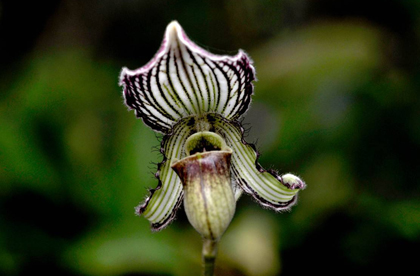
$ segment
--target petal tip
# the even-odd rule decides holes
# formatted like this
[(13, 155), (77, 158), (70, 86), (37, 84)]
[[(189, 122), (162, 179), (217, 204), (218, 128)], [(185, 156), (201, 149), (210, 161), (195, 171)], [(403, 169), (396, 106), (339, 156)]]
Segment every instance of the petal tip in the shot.
[(174, 20), (167, 25), (165, 32), (164, 39), (162, 43), (161, 47), (158, 52), (163, 52), (168, 51), (167, 47), (171, 47), (171, 45), (173, 45), (172, 47), (178, 47), (178, 43), (179, 43), (183, 44), (189, 48), (194, 48), (196, 45), (193, 43), (191, 41), (187, 36), (181, 25), (180, 25), (178, 21)]
[(119, 78), (119, 86), (124, 86), (125, 84), (124, 80), (126, 75), (128, 74), (129, 70), (127, 67), (123, 67), (120, 73)]
[(289, 173), (281, 176), (281, 182), (288, 188), (292, 190), (295, 190), (302, 189), (306, 188), (306, 184), (303, 180), (296, 176), (290, 173)]
[(166, 33), (166, 36), (175, 35), (182, 31), (183, 30), (181, 26), (178, 21), (174, 20), (167, 25), (165, 33)]

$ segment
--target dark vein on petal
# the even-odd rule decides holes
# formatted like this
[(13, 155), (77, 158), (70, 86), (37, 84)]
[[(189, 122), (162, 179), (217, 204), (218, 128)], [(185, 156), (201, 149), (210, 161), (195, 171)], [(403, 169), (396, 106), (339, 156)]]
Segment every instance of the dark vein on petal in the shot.
[(251, 97), (253, 93), (254, 87), (252, 83), (255, 79), (255, 73), (250, 67), (248, 58), (244, 55), (242, 59), (241, 60), (241, 65), (244, 75), (245, 80), (244, 83), (244, 96), (242, 100), (242, 102), (241, 109), (237, 111), (237, 113), (231, 118), (235, 119), (239, 117), (244, 113), (245, 113), (248, 108), (251, 101)]
[[(159, 74), (161, 65), (162, 63), (163, 57), (159, 60), (158, 65), (156, 71), (156, 77), (155, 75), (156, 81), (156, 83), (161, 96), (165, 102), (177, 115), (182, 116), (177, 109), (176, 110), (170, 101), (169, 102), (165, 94), (162, 89), (160, 82)], [(175, 121), (175, 119), (171, 115), (173, 121)], [(168, 75), (167, 71), (166, 74), (167, 75)]]
[[(178, 47), (177, 48), (180, 56), (180, 60), (186, 76), (192, 90), (196, 100), (198, 110), (195, 111), (199, 114), (201, 113), (200, 110), (201, 110), (199, 100), (196, 92), (194, 86), (187, 68), (187, 64), (186, 64), (181, 51), (179, 41), (177, 40)], [(191, 105), (194, 107), (194, 104)]]
[[(155, 121), (155, 125), (159, 125), (162, 129), (162, 124), (167, 126), (169, 125), (160, 118), (155, 116), (146, 106), (146, 104), (148, 104), (157, 111), (159, 112), (157, 109), (150, 105), (150, 101), (147, 96), (145, 92), (146, 91), (143, 82), (143, 75), (139, 75), (139, 83), (141, 94), (145, 99), (145, 102), (144, 102), (139, 99), (139, 103), (140, 101), (143, 105), (145, 110), (149, 110), (148, 111), (150, 115), (148, 116), (142, 116), (143, 121), (148, 125), (150, 126), (153, 125), (153, 121)], [(146, 123), (149, 122), (150, 124)], [(159, 122), (160, 120), (161, 124)]]
[[(204, 82), (207, 94), (208, 100), (208, 106), (206, 111), (210, 111), (210, 103), (211, 101), (209, 88), (206, 76), (203, 71), (202, 67), (197, 61), (192, 52), (188, 49), (187, 50), (194, 64), (196, 64), (196, 65), (200, 72), (203, 78), (203, 82)], [(203, 90), (202, 92), (199, 84), (197, 80), (197, 85), (199, 88), (202, 94), (203, 94)], [(203, 99), (203, 109), (204, 107), (204, 97)], [(201, 59), (205, 59), (204, 58), (200, 56)]]
[[(144, 90), (142, 78), (142, 75), (136, 76), (132, 76), (130, 77), (126, 75), (123, 81), (125, 86), (124, 89), (124, 94), (126, 98), (126, 104), (131, 108), (135, 110), (135, 114), (137, 118), (141, 118), (145, 124), (155, 130), (165, 133), (169, 128), (168, 124), (151, 114), (150, 110), (146, 107), (144, 101), (140, 97), (141, 94), (144, 98), (145, 97), (143, 92)], [(141, 87), (137, 89), (134, 84), (137, 80), (138, 85)], [(162, 122), (162, 124), (158, 123), (158, 120)], [(137, 90), (140, 89), (140, 91)]]
[[(228, 88), (227, 86), (227, 92), (228, 94), (226, 98), (227, 99), (229, 99), (230, 95), (231, 86), (230, 85), (230, 79), (227, 73), (223, 69), (217, 62), (213, 62), (214, 65), (220, 70), (224, 77), (225, 77)], [(228, 101), (228, 100), (224, 103), (224, 105), (221, 113), (223, 114), (226, 108)], [(220, 102), (221, 101), (218, 101), (218, 105)], [(218, 93), (221, 94), (221, 92)]]
[[(144, 94), (148, 101), (155, 109), (157, 111), (164, 117), (168, 118), (168, 119), (173, 121), (174, 119), (173, 117), (166, 113), (164, 109), (157, 101), (153, 96), (153, 93), (151, 87), (151, 83), (152, 73), (153, 69), (151, 70), (149, 70), (147, 76), (147, 90), (144, 90), (145, 93)], [(151, 98), (154, 101), (150, 101)], [(157, 62), (160, 63), (160, 62), (161, 61)], [(155, 76), (154, 76), (155, 78), (157, 77)], [(150, 100), (149, 98), (150, 95)]]
[[(176, 74), (179, 81), (191, 105), (191, 107), (196, 114), (197, 112), (197, 111), (194, 104), (193, 103), (191, 96), (188, 92), (181, 78), (179, 69), (178, 64), (178, 60), (175, 55), (175, 50), (173, 55), (174, 57), (174, 62), (176, 70)], [(181, 60), (182, 65), (183, 63), (182, 59), (183, 60), (181, 51), (177, 48), (178, 50), (179, 60)], [(186, 75), (188, 75), (187, 73), (186, 71)]]
[[(213, 111), (216, 111), (218, 106), (220, 102), (220, 84), (217, 77), (214, 69), (208, 64), (207, 59), (203, 58), (204, 63), (207, 65), (212, 73), (211, 78), (213, 88), (214, 96), (213, 100), (214, 102)], [(216, 92), (213, 80), (213, 77), (217, 87), (217, 92)]]
[[(166, 69), (168, 81), (169, 84), (171, 89), (172, 89), (174, 96), (175, 94), (176, 99), (182, 106), (184, 111), (187, 112), (188, 110), (184, 103), (181, 99), (179, 95), (175, 89), (173, 84), (170, 72), (170, 57), (171, 51), (169, 51), (167, 55)], [(173, 60), (176, 68), (177, 68), (175, 55), (174, 53), (174, 58)]]
[[(240, 73), (235, 66), (229, 63), (225, 62), (223, 63), (230, 68), (232, 72), (236, 75), (236, 81), (231, 84), (233, 88), (233, 85), (234, 87), (235, 83), (238, 83), (238, 88), (236, 92), (237, 95), (235, 105), (232, 109), (231, 113), (229, 115), (232, 115), (234, 110), (238, 107), (238, 104), (241, 97), (241, 89), (242, 85), (240, 77)], [(230, 96), (229, 94), (228, 102), (231, 100)], [(230, 117), (232, 116), (228, 116)], [(233, 95), (232, 96), (233, 98)]]

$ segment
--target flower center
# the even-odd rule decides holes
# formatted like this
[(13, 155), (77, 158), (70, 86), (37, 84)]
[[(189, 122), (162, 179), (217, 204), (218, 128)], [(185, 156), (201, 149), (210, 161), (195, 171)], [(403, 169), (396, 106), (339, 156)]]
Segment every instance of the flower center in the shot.
[(227, 150), (229, 149), (226, 144), (223, 138), (219, 135), (213, 132), (206, 131), (202, 131), (192, 135), (186, 140), (185, 149), (187, 156), (193, 155), (193, 154), (201, 152)]
[(223, 138), (214, 132), (202, 131), (192, 135), (186, 140), (185, 149), (187, 156), (180, 160), (175, 161), (171, 166), (180, 179), (183, 186), (185, 211), (188, 219), (195, 229), (206, 239), (213, 241), (219, 240), (228, 226), (234, 214), (236, 206), (236, 202), (232, 185), (230, 168), (232, 151), (226, 144)]

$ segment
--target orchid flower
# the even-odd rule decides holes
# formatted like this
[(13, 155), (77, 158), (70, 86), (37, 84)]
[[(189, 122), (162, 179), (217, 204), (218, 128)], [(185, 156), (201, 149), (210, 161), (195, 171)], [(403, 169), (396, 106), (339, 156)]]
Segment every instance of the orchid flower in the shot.
[[(279, 175), (275, 171), (262, 169), (257, 160), (259, 155), (254, 145), (247, 143), (244, 139), (244, 129), (239, 120), (249, 107), (254, 88), (255, 70), (251, 59), (241, 50), (234, 56), (212, 54), (196, 45), (188, 38), (180, 25), (175, 21), (168, 25), (160, 48), (152, 60), (144, 66), (136, 70), (122, 69), (120, 80), (126, 105), (149, 127), (164, 135), (161, 144), (162, 160), (155, 175), (158, 180), (157, 188), (150, 190), (150, 195), (136, 209), (136, 214), (142, 215), (150, 221), (153, 230), (160, 230), (172, 222), (183, 200), (188, 218), (195, 228), (206, 238), (217, 240), (230, 222), (235, 210), (236, 202), (243, 192), (251, 196), (262, 206), (277, 211), (286, 210), (296, 203), (298, 190), (305, 188), (305, 183), (298, 177), (291, 174)], [(209, 217), (216, 217), (215, 221), (224, 221), (224, 226), (209, 223)]]

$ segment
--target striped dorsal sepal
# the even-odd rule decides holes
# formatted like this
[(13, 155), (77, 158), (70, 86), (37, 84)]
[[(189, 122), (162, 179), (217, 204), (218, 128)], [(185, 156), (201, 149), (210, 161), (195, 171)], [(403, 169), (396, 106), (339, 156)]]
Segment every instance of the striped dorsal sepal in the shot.
[(217, 113), (228, 119), (236, 119), (246, 112), (249, 106), (253, 92), (253, 86), (252, 82), (255, 78), (255, 70), (249, 57), (241, 49), (236, 56), (216, 55), (212, 54), (196, 45), (188, 38), (180, 25), (175, 21), (168, 25), (161, 47), (152, 60), (144, 66), (136, 70), (131, 70), (123, 68), (120, 77), (120, 84), (123, 88), (123, 93), (126, 105), (131, 109), (135, 110), (136, 116), (142, 118), (143, 122), (157, 132), (168, 133), (176, 122), (182, 118), (191, 115), (198, 115), (210, 112)]

